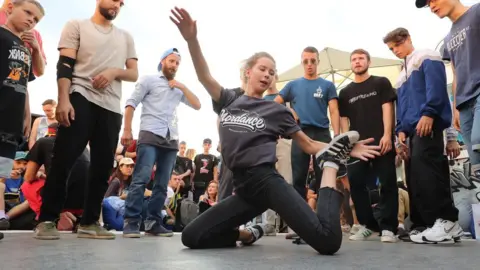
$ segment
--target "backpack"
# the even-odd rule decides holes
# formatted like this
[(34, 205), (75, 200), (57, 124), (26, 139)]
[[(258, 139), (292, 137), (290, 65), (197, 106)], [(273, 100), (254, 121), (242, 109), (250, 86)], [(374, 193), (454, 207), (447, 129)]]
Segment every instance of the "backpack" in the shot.
[(194, 201), (187, 198), (186, 198), (181, 201), (180, 206), (180, 219), (181, 225), (185, 227), (186, 226), (194, 219), (198, 216), (199, 211), (199, 207), (198, 206)]

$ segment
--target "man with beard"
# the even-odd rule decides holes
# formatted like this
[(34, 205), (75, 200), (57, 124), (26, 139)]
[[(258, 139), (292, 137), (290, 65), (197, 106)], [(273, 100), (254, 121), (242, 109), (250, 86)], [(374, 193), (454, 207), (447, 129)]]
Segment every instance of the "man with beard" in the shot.
[(196, 110), (200, 109), (201, 105), (199, 99), (184, 85), (174, 79), (181, 60), (180, 54), (176, 48), (171, 48), (162, 55), (158, 68), (159, 74), (146, 76), (139, 80), (133, 93), (126, 103), (124, 127), (121, 143), (126, 146), (133, 139), (132, 132), (132, 121), (135, 108), (141, 103), (143, 104), (141, 118), (140, 130), (137, 142), (137, 158), (132, 180), (125, 204), (124, 225), (123, 236), (127, 238), (140, 238), (140, 226), (142, 219), (142, 209), (146, 184), (150, 181), (153, 168), (156, 165), (152, 194), (148, 202), (147, 216), (145, 222), (145, 232), (150, 235), (168, 237), (173, 235), (172, 231), (168, 230), (163, 227), (162, 207), (165, 203), (167, 188), (175, 163), (179, 145), (176, 109), (181, 102)]
[[(398, 191), (396, 180), (395, 152), (392, 146), (394, 141), (393, 106), (396, 96), (394, 89), (387, 78), (368, 75), (368, 71), (370, 63), (370, 54), (361, 48), (352, 52), (350, 58), (352, 71), (355, 75), (353, 82), (342, 89), (339, 95), (339, 108), (341, 119), (341, 129), (343, 133), (352, 130), (357, 130), (362, 138), (374, 138), (376, 144), (380, 144), (382, 156), (370, 161), (353, 160), (348, 167), (347, 171), (351, 189), (351, 196), (354, 204), (357, 217), (361, 225), (356, 233), (349, 238), (354, 241), (366, 239), (373, 234), (373, 230), (382, 230), (381, 242), (396, 242), (395, 234), (398, 224), (397, 214), (398, 210)], [(372, 173), (379, 179), (381, 188), (379, 205), (380, 213), (378, 224), (374, 217), (369, 195), (368, 182), (371, 178)]]
[[(290, 102), (295, 119), (306, 134), (314, 140), (326, 143), (331, 142), (330, 123), (327, 113), (328, 108), (335, 137), (340, 133), (340, 121), (336, 88), (333, 83), (318, 76), (317, 69), (319, 62), (319, 53), (317, 49), (313, 47), (307, 47), (302, 52), (301, 59), (304, 70), (304, 77), (289, 82), (280, 92), (274, 101), (282, 104), (286, 102)], [(293, 186), (302, 197), (306, 199), (306, 182), (311, 156), (303, 152), (297, 143), (292, 142), (291, 151), (291, 159)], [(317, 183), (321, 182), (322, 171), (319, 166), (314, 166)], [(345, 167), (339, 169), (338, 176), (344, 175)]]
[(51, 167), (47, 177), (43, 192), (43, 203), (40, 211), (39, 222), (35, 232), (35, 239), (60, 239), (55, 224), (64, 205), (67, 177), (73, 165), (89, 143), (92, 158), (85, 195), (84, 210), (77, 234), (79, 238), (114, 239), (115, 235), (101, 227), (99, 222), (102, 200), (107, 189), (121, 126), (122, 114), (120, 103), (122, 92), (122, 81), (134, 82), (138, 79), (137, 58), (133, 39), (129, 33), (111, 24), (124, 4), (124, 0), (98, 0), (94, 15), (89, 19), (69, 21), (64, 27), (58, 47), (60, 56), (57, 66), (58, 104), (56, 111), (56, 117), (60, 125), (54, 147)]

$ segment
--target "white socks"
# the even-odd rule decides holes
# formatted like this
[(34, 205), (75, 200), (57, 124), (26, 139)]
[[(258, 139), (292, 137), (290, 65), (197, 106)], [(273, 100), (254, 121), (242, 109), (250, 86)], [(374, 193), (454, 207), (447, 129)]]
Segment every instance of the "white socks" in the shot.
[(339, 169), (338, 163), (337, 165), (336, 163), (329, 161), (327, 161), (323, 163), (323, 167), (328, 167), (333, 168), (337, 170)]
[(0, 219), (6, 219), (5, 210), (0, 210)]

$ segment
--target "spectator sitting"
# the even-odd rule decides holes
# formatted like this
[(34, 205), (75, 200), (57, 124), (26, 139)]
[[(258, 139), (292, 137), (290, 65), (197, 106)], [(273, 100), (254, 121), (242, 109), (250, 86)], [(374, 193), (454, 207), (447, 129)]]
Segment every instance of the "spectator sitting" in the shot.
[[(24, 182), (23, 174), (25, 170), (27, 162), (25, 158), (27, 154), (24, 152), (17, 152), (14, 160), (14, 164), (11, 173), (11, 177), (4, 180), (4, 183), (0, 181), (0, 210), (0, 222), (0, 229), (3, 230), (9, 229), (18, 230), (32, 230), (35, 226), (34, 220), (35, 218), (35, 213), (29, 209), (28, 201), (26, 201), (20, 188)], [(5, 210), (8, 211), (5, 215)]]
[[(46, 174), (48, 175), (51, 165), (51, 160), (58, 127), (58, 123), (54, 123), (49, 125), (46, 137), (38, 139), (28, 154), (26, 158), (28, 162), (24, 178), (25, 182), (22, 187), (22, 190), (29, 203), (30, 207), (36, 214), (37, 218), (40, 212), (40, 208), (42, 203), (42, 196), (41, 192), (46, 180), (39, 176), (40, 169), (43, 165)], [(58, 230), (72, 230), (77, 222), (78, 218), (82, 213), (84, 198), (84, 189), (89, 169), (90, 159), (90, 154), (87, 147), (75, 163), (68, 177), (66, 186), (67, 192), (67, 199), (64, 205), (64, 211), (61, 215), (58, 224)]]
[(199, 209), (200, 213), (202, 213), (218, 202), (218, 182), (213, 180), (214, 181), (210, 181), (204, 194), (200, 196), (199, 201)]
[(128, 186), (130, 185), (132, 179), (132, 175), (134, 166), (134, 161), (130, 158), (123, 158), (119, 161), (119, 165), (113, 175), (109, 182), (109, 186), (105, 195), (105, 199), (112, 196), (117, 196), (124, 200), (125, 200), (127, 193)]
[[(105, 228), (109, 230), (113, 229), (119, 231), (123, 230), (125, 207), (125, 200), (128, 194), (128, 189), (132, 179), (132, 174), (134, 166), (134, 161), (130, 158), (124, 158), (119, 161), (119, 165), (111, 178), (109, 186), (102, 204), (102, 216)], [(146, 217), (146, 211), (148, 203), (148, 199), (152, 193), (150, 187), (145, 190), (144, 196), (145, 198), (143, 205), (142, 218)], [(143, 219), (142, 221), (142, 228), (143, 226)]]
[(179, 200), (182, 198), (181, 192), (180, 194), (181, 189), (185, 184), (177, 171), (173, 171), (167, 187), (167, 194), (165, 202), (165, 210), (161, 212), (164, 216), (164, 223), (170, 226), (175, 225), (175, 214), (177, 210)]

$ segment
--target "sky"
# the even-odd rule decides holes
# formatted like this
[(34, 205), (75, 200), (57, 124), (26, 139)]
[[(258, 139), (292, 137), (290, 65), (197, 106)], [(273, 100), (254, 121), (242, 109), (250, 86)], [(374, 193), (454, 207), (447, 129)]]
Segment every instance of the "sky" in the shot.
[[(216, 116), (212, 109), (211, 100), (206, 91), (197, 80), (186, 44), (173, 23), (169, 19), (170, 9), (176, 6), (185, 8), (197, 22), (199, 40), (213, 76), (224, 87), (231, 88), (240, 86), (239, 69), (241, 61), (259, 51), (267, 51), (275, 57), (279, 74), (300, 63), (300, 56), (304, 47), (315, 46), (320, 50), (327, 46), (350, 52), (358, 47), (368, 50), (372, 56), (395, 58), (381, 40), (385, 34), (398, 27), (404, 27), (409, 30), (415, 47), (434, 49), (448, 32), (451, 24), (448, 19), (440, 20), (427, 9), (415, 9), (414, 0), (328, 0), (298, 0), (294, 1), (256, 0), (226, 1), (214, 0), (125, 0), (125, 4), (114, 22), (115, 25), (130, 32), (134, 39), (139, 61), (139, 76), (154, 74), (162, 53), (168, 48), (177, 47), (182, 55), (182, 59), (176, 79), (184, 84), (198, 96), (202, 104), (201, 111), (195, 111), (182, 104), (178, 110), (180, 139), (187, 142), (189, 148), (193, 148), (201, 153), (203, 138), (213, 139), (213, 154), (218, 142), (218, 135), (216, 127)], [(96, 0), (40, 0), (46, 11), (46, 15), (36, 28), (41, 33), (48, 64), (44, 75), (29, 85), (30, 101), (32, 113), (42, 113), (41, 104), (44, 100), (57, 97), (56, 74), (56, 63), (58, 59), (57, 45), (64, 24), (69, 20), (90, 18), (95, 12)], [(131, 94), (134, 88), (135, 83), (123, 83), (122, 105)], [(136, 109), (133, 126), (133, 134), (137, 136), (139, 129), (141, 108)], [(480, 1), (461, 1), (467, 5), (480, 2)]]

